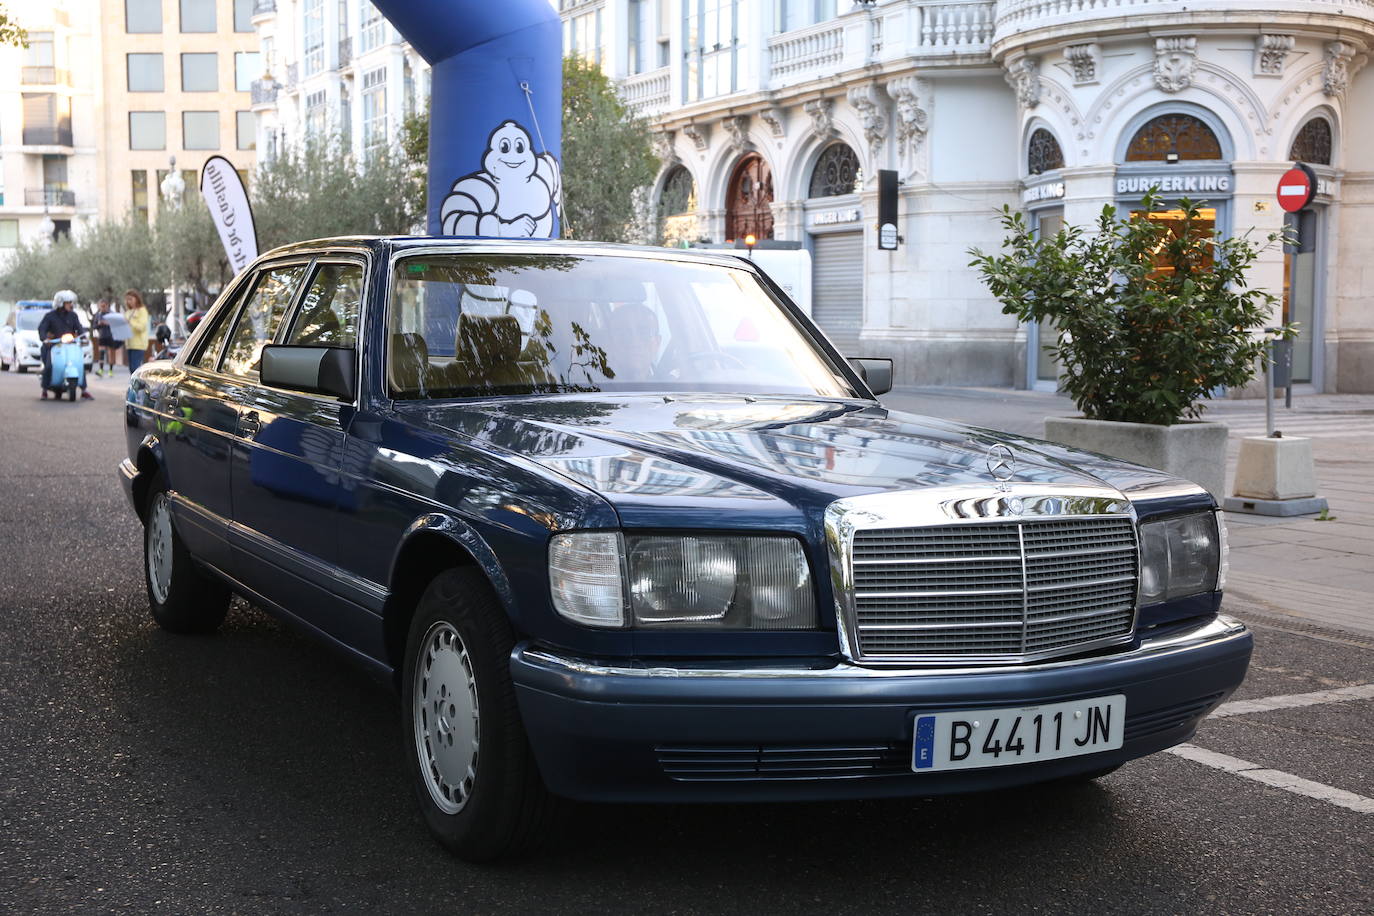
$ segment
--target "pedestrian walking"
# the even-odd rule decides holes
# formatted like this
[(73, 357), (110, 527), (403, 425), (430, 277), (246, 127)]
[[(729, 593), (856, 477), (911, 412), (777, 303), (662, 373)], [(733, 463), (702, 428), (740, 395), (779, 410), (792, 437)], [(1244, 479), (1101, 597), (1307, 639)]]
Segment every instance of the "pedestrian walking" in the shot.
[(96, 372), (103, 377), (112, 376), (119, 352), (124, 342), (116, 336), (113, 324), (117, 323), (127, 327), (120, 317), (112, 311), (112, 305), (108, 297), (102, 297), (99, 302), (98, 311), (94, 319), (94, 329), (97, 335), (98, 360)]
[(140, 294), (136, 290), (130, 289), (125, 292), (125, 318), (129, 325), (131, 332), (127, 345), (127, 356), (130, 373), (134, 373), (143, 363), (149, 344), (149, 314)]
[[(40, 322), (38, 330), (39, 339), (42, 343), (41, 399), (49, 399), (52, 371), (52, 347), (67, 333), (78, 339), (85, 331), (75, 310), (77, 295), (72, 290), (59, 290), (53, 297), (53, 307)], [(94, 400), (87, 390), (86, 377), (81, 375), (82, 400)]]

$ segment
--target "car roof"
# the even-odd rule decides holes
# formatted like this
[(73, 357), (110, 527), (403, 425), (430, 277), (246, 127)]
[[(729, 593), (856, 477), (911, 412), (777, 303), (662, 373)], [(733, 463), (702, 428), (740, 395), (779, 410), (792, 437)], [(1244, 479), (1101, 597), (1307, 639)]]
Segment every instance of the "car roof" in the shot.
[(743, 252), (737, 254), (731, 249), (687, 249), (613, 243), (540, 239), (506, 239), (479, 237), (430, 236), (373, 236), (357, 235), (306, 240), (279, 247), (265, 253), (263, 257), (310, 253), (329, 250), (367, 248), (382, 253), (386, 252), (403, 253), (408, 250), (432, 252), (437, 248), (452, 249), (454, 253), (467, 252), (479, 253), (606, 254), (647, 257), (738, 266), (749, 261)]

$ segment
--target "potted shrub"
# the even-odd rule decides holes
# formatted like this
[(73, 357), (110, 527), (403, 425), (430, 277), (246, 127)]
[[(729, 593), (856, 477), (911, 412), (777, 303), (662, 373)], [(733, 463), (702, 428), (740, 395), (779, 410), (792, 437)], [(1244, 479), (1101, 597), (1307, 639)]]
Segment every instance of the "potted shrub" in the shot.
[(1051, 351), (1061, 364), (1061, 387), (1071, 396), (1083, 417), (1046, 419), (1046, 439), (1133, 461), (1199, 482), (1220, 500), (1224, 489), (1227, 427), (1200, 421), (1204, 401), (1220, 388), (1243, 386), (1254, 377), (1267, 342), (1257, 332), (1267, 324), (1277, 300), (1272, 293), (1247, 286), (1246, 272), (1261, 254), (1284, 239), (1277, 231), (1256, 244), (1250, 233), (1224, 239), (1200, 219), (1196, 202), (1180, 200), (1177, 219), (1148, 218), (1163, 209), (1153, 189), (1144, 199), (1140, 214), (1121, 219), (1112, 206), (1105, 206), (1092, 231), (1067, 226), (1052, 238), (1037, 238), (1021, 213), (1004, 206), (1000, 219), (1007, 235), (997, 255), (971, 249), (972, 263), (1007, 314), (1052, 325), (1058, 335)]

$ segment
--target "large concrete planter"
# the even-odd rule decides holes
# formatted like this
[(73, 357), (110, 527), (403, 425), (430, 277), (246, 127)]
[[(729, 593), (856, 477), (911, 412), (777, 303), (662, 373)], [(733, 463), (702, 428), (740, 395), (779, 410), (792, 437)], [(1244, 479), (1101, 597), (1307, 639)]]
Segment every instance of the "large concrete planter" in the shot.
[(1054, 442), (1123, 459), (1196, 482), (1208, 490), (1219, 502), (1224, 498), (1228, 428), (1225, 424), (1208, 422), (1184, 422), (1170, 426), (1113, 421), (1050, 417), (1045, 420), (1045, 438)]

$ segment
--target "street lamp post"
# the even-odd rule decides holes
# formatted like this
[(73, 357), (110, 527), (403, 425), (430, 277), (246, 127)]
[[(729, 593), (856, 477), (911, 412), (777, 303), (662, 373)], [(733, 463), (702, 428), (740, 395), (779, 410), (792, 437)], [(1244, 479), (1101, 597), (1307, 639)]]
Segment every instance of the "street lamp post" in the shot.
[[(169, 160), (169, 170), (160, 185), (160, 190), (163, 200), (163, 205), (178, 211), (182, 204), (186, 186), (185, 182), (176, 168), (176, 159), (173, 155)], [(174, 275), (171, 287), (171, 305), (167, 318), (168, 324), (175, 338), (184, 338), (185, 331), (178, 285)]]

